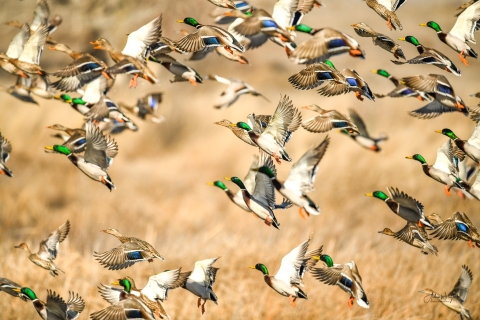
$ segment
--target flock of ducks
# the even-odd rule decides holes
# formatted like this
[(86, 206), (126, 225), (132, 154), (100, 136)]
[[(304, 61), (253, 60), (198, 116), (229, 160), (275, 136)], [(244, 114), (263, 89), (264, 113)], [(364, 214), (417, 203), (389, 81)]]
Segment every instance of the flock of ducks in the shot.
[[(64, 142), (45, 147), (45, 152), (63, 155), (85, 175), (112, 190), (116, 187), (107, 171), (120, 150), (111, 135), (138, 130), (130, 115), (158, 123), (165, 120), (155, 112), (162, 100), (162, 93), (153, 93), (139, 98), (135, 106), (115, 102), (107, 96), (117, 77), (127, 74), (131, 76), (129, 87), (136, 87), (140, 78), (153, 84), (160, 82), (146, 62), (159, 63), (174, 75), (172, 82), (188, 81), (195, 86), (208, 79), (228, 86), (212, 106), (219, 109), (230, 107), (244, 94), (266, 98), (245, 81), (211, 74), (203, 78), (196, 70), (172, 58), (171, 53), (190, 54), (189, 60), (201, 60), (214, 51), (223, 58), (242, 64), (249, 64), (245, 51), (260, 47), (269, 40), (282, 47), (291, 63), (307, 65), (302, 69), (287, 79), (296, 90), (316, 89), (319, 94), (328, 97), (352, 92), (358, 100), (403, 97), (414, 97), (429, 104), (408, 114), (426, 120), (448, 112), (460, 112), (478, 123), (469, 140), (462, 140), (447, 128), (435, 131), (449, 138), (438, 150), (436, 162), (432, 166), (419, 154), (406, 157), (420, 162), (426, 175), (444, 185), (448, 196), (452, 188), (462, 197), (480, 200), (480, 174), (471, 182), (480, 160), (480, 107), (467, 107), (443, 74), (418, 75), (397, 79), (381, 68), (371, 71), (392, 81), (396, 88), (386, 94), (373, 93), (364, 78), (353, 69), (337, 70), (330, 58), (346, 53), (355, 58), (365, 58), (365, 52), (355, 38), (332, 28), (313, 28), (301, 23), (302, 17), (321, 4), (318, 0), (277, 0), (271, 13), (244, 1), (207, 0), (220, 8), (212, 14), (217, 25), (203, 25), (191, 17), (176, 21), (195, 28), (193, 32), (182, 30), (180, 39), (173, 40), (162, 35), (162, 14), (129, 34), (123, 51), (117, 51), (105, 37), (92, 41), (93, 49), (106, 51), (115, 64), (111, 65), (86, 52), (77, 52), (49, 36), (63, 21), (58, 15), (51, 18), (47, 0), (38, 0), (32, 24), (11, 21), (7, 24), (20, 28), (5, 53), (0, 54), (0, 67), (17, 78), (16, 84), (3, 90), (25, 103), (37, 103), (34, 97), (53, 98), (68, 104), (86, 119), (82, 128), (67, 128), (57, 123), (50, 126)], [(275, 217), (274, 210), (296, 206), (303, 218), (321, 214), (321, 208), (306, 194), (313, 190), (318, 166), (330, 143), (329, 136), (296, 160), (284, 182), (278, 178), (274, 163), (293, 162), (285, 147), (299, 127), (313, 133), (322, 133), (339, 129), (363, 147), (378, 152), (380, 144), (388, 136), (370, 137), (364, 120), (351, 108), (348, 115), (313, 104), (303, 107), (319, 114), (303, 122), (302, 114), (287, 95), (282, 95), (273, 115), (249, 114), (244, 121), (232, 122), (226, 119), (214, 123), (228, 128), (236, 137), (259, 150), (245, 178), (224, 177), (240, 188), (235, 194), (220, 180), (208, 183), (223, 190), (234, 204), (262, 220), (265, 225), (280, 229), (280, 221)], [(195, 262), (194, 271), (182, 272), (180, 268), (152, 275), (143, 289), (136, 288), (134, 279), (125, 276), (109, 285), (100, 284), (99, 293), (110, 305), (89, 315), (94, 320), (170, 318), (163, 305), (169, 290), (181, 287), (196, 295), (203, 315), (207, 300), (218, 301), (213, 289), (218, 268), (212, 266), (220, 257)], [(352, 309), (354, 300), (362, 308), (369, 308), (370, 303), (362, 286), (362, 279), (355, 262), (334, 265), (332, 257), (322, 253), (323, 247), (308, 251), (310, 237), (283, 257), (278, 271), (273, 277), (261, 262), (249, 268), (261, 271), (267, 285), (295, 305), (297, 299), (307, 299), (302, 278), (308, 273), (321, 282), (339, 287), (349, 295), (348, 306)], [(423, 204), (393, 186), (388, 192), (376, 191), (365, 195), (383, 200), (393, 212), (406, 221), (405, 227), (396, 233), (387, 228), (380, 232), (420, 249), (423, 254), (438, 255), (438, 248), (429, 242), (431, 236), (444, 240), (465, 240), (471, 248), (480, 247), (480, 233), (464, 212), (456, 212), (444, 222), (438, 214), (425, 216)], [(395, 64), (430, 64), (459, 77), (462, 73), (448, 57), (436, 49), (424, 47), (413, 35), (398, 39), (414, 44), (420, 55), (407, 60), (400, 46), (390, 37), (375, 31), (362, 21), (351, 25), (358, 36), (372, 38), (373, 43), (393, 55)], [(0, 277), (0, 291), (31, 302), (42, 319), (76, 319), (86, 306), (83, 297), (71, 291), (67, 302), (53, 290), (47, 290), (46, 302), (41, 301), (32, 289)], [(452, 30), (446, 34), (434, 20), (420, 25), (435, 30), (439, 39), (459, 54), (460, 61), (468, 67), (467, 57), (477, 59), (478, 55), (469, 44), (475, 43), (474, 32), (480, 28), (480, 1), (473, 0), (463, 5)], [(138, 238), (124, 236), (117, 230), (112, 228), (101, 231), (116, 237), (122, 244), (112, 249), (92, 256), (108, 270), (122, 270), (140, 262), (165, 259), (152, 245)], [(38, 253), (32, 253), (26, 242), (14, 247), (27, 251), (29, 260), (55, 277), (64, 272), (55, 263), (61, 243), (71, 230), (67, 221), (41, 242)], [(464, 305), (473, 277), (469, 268), (464, 265), (459, 279), (446, 300), (430, 289), (421, 290), (461, 315), (461, 319), (473, 319)], [(391, 0), (366, 0), (366, 4), (385, 20), (390, 30), (404, 30), (396, 12), (407, 1)], [(40, 60), (45, 44), (52, 50), (67, 53), (74, 61), (57, 72), (47, 72), (41, 67)], [(13, 173), (6, 165), (12, 151), (10, 142), (0, 133), (0, 173), (13, 178)], [(298, 46), (294, 41), (297, 32), (309, 33), (312, 37)], [(283, 201), (277, 205), (275, 188), (283, 197)], [(81, 97), (72, 97), (69, 92), (77, 92)], [(50, 83), (50, 76), (56, 77), (56, 81)]]

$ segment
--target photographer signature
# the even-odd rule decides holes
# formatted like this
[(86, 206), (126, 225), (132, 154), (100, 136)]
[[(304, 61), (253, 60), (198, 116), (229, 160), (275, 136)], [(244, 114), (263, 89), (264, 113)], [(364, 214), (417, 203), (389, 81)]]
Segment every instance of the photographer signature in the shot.
[(453, 297), (445, 293), (445, 295), (435, 293), (435, 292), (430, 293), (432, 294), (427, 294), (423, 299), (425, 303), (434, 302), (452, 302), (453, 298)]

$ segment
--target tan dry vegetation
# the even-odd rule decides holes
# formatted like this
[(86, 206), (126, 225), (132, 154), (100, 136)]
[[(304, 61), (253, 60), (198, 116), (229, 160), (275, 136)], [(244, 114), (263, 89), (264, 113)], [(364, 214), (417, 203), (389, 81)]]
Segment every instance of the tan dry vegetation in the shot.
[[(0, 223), (3, 231), (0, 235), (0, 275), (32, 288), (44, 300), (47, 287), (67, 297), (69, 289), (84, 296), (87, 306), (80, 319), (87, 319), (89, 313), (107, 306), (97, 292), (96, 286), (129, 274), (142, 287), (150, 275), (178, 267), (191, 271), (194, 261), (219, 256), (223, 257), (215, 264), (220, 270), (214, 287), (219, 299), (219, 306), (208, 301), (206, 314), (202, 317), (194, 296), (185, 290), (173, 290), (165, 306), (173, 319), (457, 319), (458, 315), (437, 303), (424, 303), (420, 289), (430, 287), (441, 293), (449, 292), (458, 278), (463, 263), (472, 268), (474, 279), (466, 304), (475, 319), (480, 315), (479, 249), (470, 249), (465, 242), (432, 241), (439, 249), (439, 257), (424, 256), (414, 248), (377, 233), (385, 227), (398, 231), (405, 224), (378, 200), (365, 197), (364, 193), (395, 186), (422, 201), (428, 214), (435, 212), (446, 218), (456, 211), (464, 211), (480, 227), (479, 202), (444, 196), (442, 186), (423, 174), (417, 162), (406, 160), (405, 156), (420, 152), (431, 164), (435, 160), (436, 150), (446, 139), (433, 130), (449, 126), (461, 137), (468, 137), (475, 124), (460, 114), (447, 114), (433, 120), (416, 120), (406, 113), (423, 104), (414, 99), (381, 99), (359, 103), (352, 94), (327, 99), (311, 91), (299, 91), (290, 87), (286, 78), (303, 67), (288, 62), (281, 48), (270, 43), (247, 54), (252, 66), (244, 66), (221, 59), (213, 54), (203, 61), (189, 63), (201, 74), (216, 73), (222, 76), (235, 76), (246, 80), (269, 98), (271, 103), (246, 95), (228, 110), (214, 110), (211, 106), (222, 85), (210, 81), (196, 87), (186, 83), (170, 84), (171, 75), (159, 66), (153, 66), (162, 83), (154, 87), (140, 79), (138, 89), (128, 89), (128, 76), (120, 76), (110, 96), (116, 101), (134, 103), (138, 97), (148, 92), (163, 91), (166, 97), (159, 111), (167, 120), (159, 125), (135, 120), (141, 126), (138, 133), (127, 132), (116, 137), (120, 152), (109, 172), (118, 189), (111, 193), (102, 185), (87, 178), (61, 155), (44, 154), (42, 147), (56, 142), (47, 126), (57, 122), (70, 127), (80, 126), (82, 118), (66, 105), (56, 101), (41, 100), (40, 107), (24, 104), (5, 94), (1, 95), (0, 130), (14, 145), (9, 167), (14, 173), (14, 178), (0, 177)], [(233, 175), (244, 176), (256, 149), (242, 143), (224, 128), (211, 124), (222, 119), (241, 120), (249, 113), (272, 114), (280, 94), (288, 94), (297, 107), (312, 103), (346, 112), (349, 107), (355, 108), (364, 119), (373, 135), (385, 132), (390, 136), (379, 155), (361, 148), (348, 138), (335, 132), (330, 133), (332, 141), (318, 171), (316, 190), (310, 195), (324, 211), (320, 216), (302, 220), (294, 208), (276, 213), (282, 230), (270, 229), (235, 206), (218, 189), (207, 186), (206, 182)], [(405, 32), (389, 32), (382, 20), (361, 1), (324, 1), (327, 7), (314, 10), (304, 21), (313, 27), (331, 26), (355, 36), (368, 54), (365, 62), (344, 55), (332, 59), (338, 68), (355, 68), (369, 83), (373, 91), (383, 93), (393, 88), (389, 81), (371, 73), (370, 69), (383, 68), (399, 77), (425, 73), (444, 73), (432, 66), (396, 66), (389, 62), (392, 56), (372, 44), (369, 39), (357, 37), (349, 24), (362, 21), (394, 38), (413, 34), (424, 44), (440, 49), (462, 69), (462, 77), (447, 76), (469, 106), (477, 102), (467, 95), (477, 91), (479, 62), (469, 59), (471, 66), (465, 69), (452, 50), (439, 42), (432, 30), (418, 27), (419, 23), (434, 19), (447, 29), (454, 24), (453, 12), (463, 1), (410, 1), (398, 12)], [(164, 36), (178, 39), (175, 29), (188, 28), (173, 21), (192, 15), (204, 24), (212, 23), (208, 14), (214, 7), (204, 0), (143, 1), (77, 1), (50, 1), (51, 12), (63, 14), (64, 22), (53, 37), (77, 50), (89, 50), (88, 42), (100, 37), (109, 38), (117, 49), (123, 46), (127, 34), (163, 11)], [(247, 267), (261, 261), (273, 273), (277, 272), (282, 256), (313, 234), (312, 246), (322, 245), (338, 264), (354, 260), (358, 266), (372, 308), (347, 308), (348, 295), (337, 288), (323, 285), (307, 274), (305, 291), (310, 298), (292, 308), (286, 299), (267, 287), (258, 271)], [(166, 258), (165, 262), (141, 263), (122, 271), (107, 271), (92, 258), (93, 251), (105, 251), (118, 244), (117, 240), (98, 231), (106, 228), (116, 228), (125, 234), (142, 238), (153, 244)], [(39, 241), (68, 219), (72, 222), (71, 232), (61, 247), (56, 263), (67, 273), (54, 278), (28, 261), (26, 254), (12, 247), (24, 241), (36, 249)], [(36, 318), (34, 307), (0, 293), (1, 319)], [(286, 148), (295, 161), (310, 147), (322, 141), (325, 135), (315, 135), (300, 129)], [(34, 2), (9, 0), (1, 6), (0, 21), (12, 19), (30, 20)], [(69, 63), (70, 58), (61, 53), (45, 50), (42, 63), (47, 71), (54, 71)], [(6, 27), (0, 29), (1, 50), (5, 51), (16, 30)], [(286, 178), (291, 164), (283, 162), (278, 168), (280, 179)], [(415, 47), (401, 43), (407, 58), (416, 55)], [(2, 73), (1, 85), (10, 85), (15, 79)], [(256, 1), (256, 5), (270, 9), (275, 1)], [(299, 34), (298, 43), (309, 37)]]

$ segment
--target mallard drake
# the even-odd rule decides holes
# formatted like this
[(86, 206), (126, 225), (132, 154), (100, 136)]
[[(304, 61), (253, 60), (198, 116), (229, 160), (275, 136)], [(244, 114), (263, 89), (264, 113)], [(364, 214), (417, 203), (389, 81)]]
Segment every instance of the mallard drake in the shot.
[(40, 317), (45, 320), (54, 319), (74, 320), (78, 318), (80, 313), (85, 309), (85, 303), (82, 297), (72, 292), (69, 292), (69, 299), (66, 303), (62, 297), (52, 290), (47, 290), (47, 301), (46, 303), (38, 299), (34, 291), (26, 286), (21, 288), (13, 288), (12, 290), (27, 297), (32, 303)]
[(227, 85), (227, 87), (216, 100), (214, 103), (214, 108), (220, 109), (229, 107), (236, 102), (241, 95), (246, 94), (250, 94), (254, 96), (259, 96), (269, 101), (265, 96), (255, 90), (252, 86), (245, 82), (239, 79), (233, 78), (224, 78), (217, 75), (207, 75), (204, 79), (212, 80)]
[(434, 301), (438, 301), (450, 309), (460, 314), (461, 319), (469, 320), (473, 319), (470, 314), (469, 310), (464, 307), (468, 292), (473, 280), (472, 272), (466, 265), (462, 265), (462, 271), (460, 276), (452, 291), (445, 297), (440, 294), (436, 293), (431, 289), (424, 289), (418, 292), (426, 294), (425, 299), (424, 297), (425, 302)]
[(225, 8), (236, 9), (236, 6), (233, 0), (207, 0), (211, 3), (219, 7)]
[(49, 146), (45, 147), (45, 149), (54, 151), (66, 155), (69, 160), (86, 175), (92, 179), (101, 183), (108, 187), (110, 191), (116, 188), (106, 171), (117, 154), (118, 152), (118, 147), (115, 141), (111, 138), (102, 134), (98, 127), (97, 128), (91, 119), (85, 124), (86, 136), (86, 150), (83, 157), (74, 154), (67, 147), (59, 145)]
[(472, 189), (474, 182), (471, 182), (472, 178), (478, 171), (478, 167), (476, 163), (471, 162), (468, 158), (464, 158), (462, 161), (458, 160), (458, 172), (461, 183), (462, 188), (454, 188), (454, 191), (456, 191), (459, 198), (464, 199), (480, 199), (477, 195), (474, 195), (474, 189)]
[[(289, 298), (291, 305), (295, 307), (297, 298), (309, 300), (307, 296), (300, 287), (304, 287), (303, 278), (305, 272), (310, 271), (315, 264), (319, 260), (319, 256), (322, 252), (322, 248), (316, 249), (314, 255), (307, 256), (307, 252), (310, 240), (310, 237), (283, 257), (280, 267), (275, 276), (270, 276), (267, 268), (263, 263), (258, 263), (254, 266), (248, 267), (254, 269), (261, 271), (264, 277), (265, 282), (274, 290), (281, 295)], [(307, 265), (311, 259), (313, 263)]]
[(360, 145), (363, 147), (371, 150), (377, 152), (382, 151), (378, 145), (379, 143), (388, 139), (388, 136), (382, 135), (378, 138), (372, 138), (369, 134), (367, 130), (366, 126), (363, 120), (357, 113), (353, 108), (349, 108), (349, 117), (352, 123), (357, 127), (358, 133), (353, 133), (355, 132), (350, 133), (347, 129), (342, 129), (341, 132), (349, 136)]
[(468, 247), (474, 248), (474, 242), (480, 249), (480, 234), (477, 228), (473, 224), (466, 214), (462, 212), (455, 212), (452, 216), (444, 221), (440, 221), (440, 223), (436, 225), (434, 229), (431, 233), (432, 236), (441, 240), (463, 240), (468, 241)]
[(321, 133), (329, 131), (333, 129), (344, 129), (351, 133), (359, 133), (357, 126), (346, 116), (335, 110), (324, 110), (317, 105), (313, 104), (307, 106), (301, 107), (309, 110), (319, 113), (320, 115), (313, 118), (307, 120), (302, 123), (302, 127), (306, 130), (310, 132), (317, 133)]
[(121, 245), (103, 253), (94, 252), (95, 259), (110, 270), (119, 270), (130, 267), (137, 262), (146, 261), (153, 262), (153, 259), (158, 258), (162, 260), (165, 260), (163, 256), (147, 242), (137, 238), (123, 236), (118, 230), (111, 228), (105, 230), (101, 230), (101, 232), (113, 235), (123, 243)]
[(275, 169), (268, 166), (263, 166), (258, 169), (258, 171), (267, 175), (272, 181), (275, 188), (287, 199), (295, 205), (299, 207), (299, 214), (304, 218), (303, 210), (305, 211), (307, 216), (314, 215), (319, 215), (321, 212), (320, 208), (305, 194), (314, 190), (314, 184), (319, 163), (323, 157), (331, 139), (327, 136), (318, 146), (309, 150), (293, 165), (287, 178), (283, 183), (278, 180), (277, 181)]
[(107, 79), (111, 79), (111, 76), (106, 73), (105, 71), (108, 67), (103, 61), (85, 52), (72, 51), (66, 44), (58, 44), (49, 47), (50, 50), (54, 50), (66, 53), (72, 57), (74, 61), (62, 69), (51, 74), (62, 79), (52, 83), (52, 87), (65, 92), (75, 91), (102, 75)]
[(468, 67), (468, 63), (466, 57), (467, 55), (476, 59), (478, 59), (478, 55), (466, 42), (475, 43), (474, 33), (478, 28), (478, 22), (480, 19), (480, 2), (476, 2), (469, 6), (459, 15), (455, 24), (451, 30), (447, 33), (443, 32), (439, 24), (434, 21), (430, 21), (426, 23), (420, 24), (420, 26), (429, 27), (436, 31), (438, 38), (458, 53), (461, 61)]
[(405, 0), (366, 0), (366, 4), (385, 20), (387, 21), (387, 25), (390, 30), (403, 30), (403, 28), (400, 21), (394, 12), (397, 10), (407, 1)]
[(419, 90), (427, 93), (435, 99), (433, 102), (431, 102), (423, 107), (409, 112), (410, 115), (421, 119), (428, 119), (436, 117), (444, 113), (453, 112), (460, 112), (467, 116), (469, 115), (469, 110), (463, 101), (456, 93), (446, 77), (442, 75), (432, 74), (420, 75), (410, 77), (402, 78), (401, 82), (407, 86), (415, 90)]
[(435, 228), (424, 214), (424, 207), (420, 202), (401, 191), (396, 188), (390, 187), (391, 188), (386, 187), (391, 197), (391, 198), (387, 196), (384, 192), (380, 191), (374, 191), (373, 193), (369, 193), (365, 194), (366, 196), (373, 197), (377, 198), (385, 202), (393, 212), (405, 220), (409, 222), (417, 223), (418, 226), (422, 228), (426, 226), (431, 229)]
[(67, 221), (54, 231), (45, 239), (40, 242), (39, 252), (33, 254), (26, 243), (22, 243), (14, 248), (24, 249), (28, 254), (28, 259), (38, 266), (45, 269), (49, 271), (50, 275), (54, 277), (58, 275), (58, 271), (63, 272), (53, 261), (57, 257), (59, 249), (59, 243), (65, 240), (70, 230), (70, 223), (68, 219)]
[(353, 301), (356, 299), (358, 305), (364, 308), (369, 308), (369, 302), (365, 292), (362, 286), (362, 280), (357, 267), (354, 261), (344, 264), (333, 264), (333, 260), (330, 256), (321, 254), (320, 258), (327, 266), (323, 268), (312, 268), (311, 273), (314, 278), (328, 285), (338, 285), (343, 291), (347, 292), (350, 296), (348, 303), (348, 308), (353, 309)]
[(403, 58), (401, 59), (406, 59), (403, 52), (398, 44), (391, 38), (383, 34), (379, 33), (375, 31), (366, 24), (362, 22), (351, 25), (354, 29), (357, 34), (362, 37), (371, 37), (374, 45), (378, 46), (387, 51), (392, 53), (396, 59)]
[(460, 180), (458, 171), (454, 157), (454, 153), (452, 144), (451, 140), (447, 140), (441, 147), (437, 149), (437, 157), (434, 165), (428, 165), (424, 157), (419, 154), (415, 154), (411, 156), (405, 157), (408, 159), (412, 159), (418, 161), (422, 164), (422, 168), (425, 174), (435, 180), (445, 185), (445, 192), (447, 196), (450, 196), (450, 189), (454, 186), (461, 188)]
[(315, 0), (278, 0), (274, 5), (272, 17), (277, 24), (282, 28), (286, 30), (290, 27), (294, 27), (298, 25), (306, 14), (310, 12), (314, 6), (320, 7), (320, 3)]
[(434, 255), (438, 255), (438, 250), (436, 246), (432, 245), (428, 242), (428, 235), (424, 229), (419, 227), (415, 223), (407, 222), (406, 226), (399, 231), (395, 232), (388, 228), (384, 228), (383, 230), (378, 232), (379, 233), (394, 237), (396, 239), (404, 242), (410, 245), (421, 249), (421, 253), (426, 255), (430, 254)]
[(0, 278), (0, 291), (2, 291), (14, 297), (17, 297), (23, 300), (23, 301), (27, 301), (28, 297), (28, 296), (24, 294), (19, 291), (15, 291), (12, 289), (20, 289), (23, 287), (22, 286), (13, 281), (10, 280), (6, 278)]
[(457, 76), (461, 76), (461, 72), (453, 63), (449, 58), (442, 53), (435, 49), (425, 47), (421, 45), (415, 37), (411, 36), (406, 36), (408, 37), (398, 39), (411, 43), (416, 46), (420, 54), (417, 56), (404, 62), (394, 60), (390, 60), (394, 63), (398, 65), (405, 64), (428, 64), (433, 65), (441, 69), (451, 73)]
[(250, 138), (250, 137), (247, 131), (241, 128), (236, 126), (236, 124), (231, 122), (231, 121), (224, 119), (224, 120), (213, 123), (218, 125), (223, 126), (229, 129), (240, 139), (246, 143), (252, 146), (257, 146)]
[(478, 164), (480, 163), (480, 123), (477, 123), (473, 132), (471, 136), (468, 140), (463, 140), (456, 136), (454, 132), (447, 128), (441, 130), (437, 130), (434, 132), (442, 134), (446, 136), (454, 142), (456, 146), (459, 150), (455, 154), (461, 161), (467, 156)]
[(160, 64), (164, 67), (170, 72), (175, 75), (174, 79), (169, 81), (171, 82), (169, 83), (188, 81), (195, 86), (199, 83), (203, 83), (203, 79), (198, 73), (197, 71), (190, 67), (179, 62), (172, 57), (166, 54), (158, 54), (154, 57), (149, 55), (148, 60), (156, 62)]
[(64, 132), (67, 134), (68, 138), (64, 141), (63, 146), (67, 147), (72, 153), (81, 153), (85, 151), (86, 141), (86, 131), (80, 128), (74, 129), (64, 127), (63, 125), (56, 124), (48, 127), (47, 128), (55, 130)]
[(304, 24), (299, 24), (291, 28), (296, 31), (307, 33), (313, 36), (313, 37), (297, 46), (294, 51), (290, 54), (289, 59), (295, 63), (300, 64), (310, 64), (324, 61), (330, 57), (348, 52), (351, 56), (356, 57), (365, 58), (365, 53), (355, 39), (345, 33), (339, 31), (332, 28), (328, 28), (314, 29)]
[(157, 110), (159, 105), (162, 101), (163, 97), (163, 93), (157, 92), (158, 93), (153, 93), (146, 95), (143, 97), (138, 99), (136, 105), (132, 106), (128, 106), (122, 103), (118, 103), (120, 107), (127, 110), (128, 112), (132, 113), (141, 119), (149, 119), (155, 123), (161, 123), (166, 119), (162, 116), (156, 116), (155, 113)]
[(382, 94), (374, 93), (375, 97), (382, 98), (388, 96), (393, 98), (400, 97), (414, 97), (421, 101), (431, 101), (433, 100), (427, 93), (417, 90), (412, 89), (401, 83), (400, 80), (393, 76), (384, 69), (374, 69), (376, 70), (371, 70), (372, 72), (388, 79), (396, 86), (394, 90), (386, 94)]
[[(205, 305), (208, 300), (212, 301), (218, 305), (218, 299), (216, 295), (213, 291), (213, 285), (216, 278), (216, 274), (220, 268), (213, 267), (213, 264), (221, 257), (216, 257), (218, 258), (207, 259), (195, 262), (195, 266), (189, 277), (187, 279), (183, 287), (185, 289), (189, 291), (199, 298), (198, 299), (197, 307), (201, 307), (202, 316), (205, 312)], [(200, 303), (204, 300), (203, 304)]]
[(222, 46), (229, 52), (233, 52), (232, 49), (240, 52), (244, 52), (243, 46), (236, 40), (234, 36), (227, 31), (217, 26), (213, 26), (203, 25), (193, 18), (189, 17), (182, 20), (178, 20), (177, 22), (186, 24), (194, 27), (198, 30), (175, 42), (175, 49), (183, 53), (203, 51), (212, 51), (214, 48)]
[(3, 137), (0, 132), (0, 175), (5, 175), (9, 177), (12, 177), (13, 175), (12, 171), (11, 171), (7, 168), (5, 164), (8, 160), (12, 151), (12, 147), (10, 142)]
[(280, 100), (275, 112), (269, 121), (267, 126), (263, 132), (255, 131), (245, 122), (239, 122), (231, 125), (247, 131), (250, 138), (258, 147), (268, 154), (275, 158), (276, 162), (279, 164), (281, 163), (280, 158), (286, 161), (290, 162), (292, 161), (285, 150), (284, 146), (291, 133), (297, 130), (301, 123), (302, 117), (298, 109), (294, 107), (289, 97), (285, 95)]

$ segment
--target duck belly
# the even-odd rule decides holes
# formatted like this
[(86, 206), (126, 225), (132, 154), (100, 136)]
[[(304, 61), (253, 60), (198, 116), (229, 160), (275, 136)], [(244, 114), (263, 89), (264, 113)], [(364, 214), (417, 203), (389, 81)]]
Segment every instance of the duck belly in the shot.
[(92, 179), (96, 181), (101, 181), (102, 177), (106, 176), (106, 172), (96, 165), (92, 163), (87, 162), (83, 159), (79, 159), (77, 163), (77, 167), (86, 175)]
[(257, 215), (260, 219), (265, 220), (266, 220), (267, 217), (271, 217), (272, 215), (270, 212), (271, 210), (256, 202), (255, 200), (251, 199), (249, 203), (249, 207), (251, 211)]
[(209, 296), (207, 288), (204, 284), (204, 282), (200, 283), (195, 281), (191, 279), (188, 279), (185, 286), (187, 290), (194, 294), (195, 295), (205, 300), (209, 300)]
[(284, 150), (281, 146), (277, 144), (274, 140), (268, 136), (261, 135), (257, 140), (256, 142), (259, 147), (264, 151), (270, 155), (272, 156), (273, 154), (274, 153), (279, 156), (283, 155), (285, 151)]

